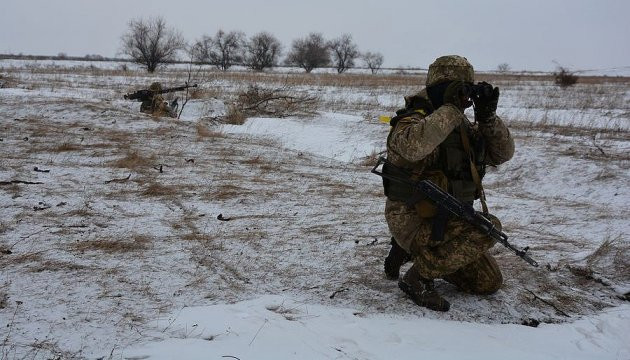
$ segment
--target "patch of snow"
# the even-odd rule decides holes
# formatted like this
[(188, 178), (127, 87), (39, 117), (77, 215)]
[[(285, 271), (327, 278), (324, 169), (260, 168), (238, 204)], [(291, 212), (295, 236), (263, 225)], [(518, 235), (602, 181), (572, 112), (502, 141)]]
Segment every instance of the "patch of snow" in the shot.
[(268, 118), (249, 118), (244, 125), (224, 125), (221, 130), (230, 134), (242, 134), (267, 138), (277, 142), (287, 149), (308, 152), (320, 156), (345, 162), (352, 162), (369, 155), (376, 151), (380, 151), (385, 146), (382, 132), (375, 132), (373, 126), (368, 126), (367, 122), (360, 116), (331, 113), (323, 113), (311, 119), (298, 118), (288, 118), (284, 119)]
[(320, 358), (393, 359), (480, 359), (493, 360), (566, 359), (579, 360), (629, 359), (630, 355), (630, 344), (627, 337), (630, 332), (630, 306), (623, 306), (567, 324), (541, 324), (536, 328), (513, 324), (491, 325), (466, 322), (429, 319), (415, 316), (367, 315), (357, 310), (302, 303), (282, 296), (264, 296), (257, 299), (232, 304), (184, 308), (167, 318), (156, 321), (157, 335), (166, 338), (122, 351), (125, 358), (146, 359), (202, 359), (217, 358), (262, 359), (316, 359)]

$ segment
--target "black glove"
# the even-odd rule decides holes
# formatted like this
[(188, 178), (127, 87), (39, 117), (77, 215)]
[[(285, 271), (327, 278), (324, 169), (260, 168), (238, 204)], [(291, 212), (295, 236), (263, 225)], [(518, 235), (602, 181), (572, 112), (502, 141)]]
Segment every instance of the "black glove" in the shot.
[(478, 84), (482, 85), (481, 88), (485, 87), (489, 87), (492, 91), (480, 91), (473, 96), (475, 118), (477, 122), (482, 123), (487, 123), (493, 119), (497, 108), (499, 96), (500, 95), (498, 87), (493, 87), (489, 84), (485, 82)]
[(466, 108), (473, 104), (470, 101), (466, 91), (468, 84), (463, 81), (452, 81), (448, 86), (444, 92), (443, 99), (443, 104), (450, 104), (454, 105), (462, 111)]

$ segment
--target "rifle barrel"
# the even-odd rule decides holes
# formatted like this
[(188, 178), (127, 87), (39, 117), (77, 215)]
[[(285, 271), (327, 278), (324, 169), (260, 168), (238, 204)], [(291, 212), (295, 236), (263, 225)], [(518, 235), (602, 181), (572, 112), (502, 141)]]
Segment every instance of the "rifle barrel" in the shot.
[(383, 157), (380, 157), (377, 163), (373, 168), (371, 172), (383, 178), (412, 186), (434, 202), (437, 206), (446, 210), (454, 216), (461, 218), (497, 241), (528, 263), (533, 266), (537, 267), (540, 265), (527, 254), (527, 248), (522, 250), (515, 247), (508, 242), (508, 236), (504, 233), (496, 228), (492, 222), (482, 214), (474, 210), (472, 206), (461, 202), (429, 180), (424, 180), (417, 182), (412, 181), (411, 179), (384, 173), (383, 171), (378, 171), (377, 168), (382, 164), (386, 164), (397, 169), (401, 173), (406, 174), (406, 171), (394, 165)]

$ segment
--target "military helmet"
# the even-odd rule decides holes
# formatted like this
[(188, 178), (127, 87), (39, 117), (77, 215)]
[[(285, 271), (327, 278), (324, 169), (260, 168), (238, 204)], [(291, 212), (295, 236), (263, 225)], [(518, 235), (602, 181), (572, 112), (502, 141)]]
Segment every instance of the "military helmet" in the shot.
[(149, 90), (154, 91), (152, 92), (157, 92), (162, 90), (162, 87), (160, 83), (158, 82), (154, 82), (149, 86)]
[(466, 58), (456, 55), (448, 55), (446, 56), (442, 56), (438, 58), (429, 66), (426, 82), (426, 86), (431, 86), (445, 81), (460, 80), (468, 82), (474, 82), (474, 71), (472, 65), (468, 62)]

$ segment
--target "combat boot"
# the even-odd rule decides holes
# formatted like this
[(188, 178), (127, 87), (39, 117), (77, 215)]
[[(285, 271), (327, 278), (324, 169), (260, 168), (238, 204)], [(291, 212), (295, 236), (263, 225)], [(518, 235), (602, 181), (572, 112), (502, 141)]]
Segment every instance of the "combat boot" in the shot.
[(417, 305), (437, 311), (448, 311), (450, 307), (450, 303), (439, 295), (435, 289), (434, 290), (433, 280), (423, 279), (416, 270), (415, 265), (409, 269), (398, 283), (400, 289), (408, 295)]
[(391, 241), (391, 248), (388, 255), (385, 260), (384, 267), (385, 273), (387, 278), (393, 280), (398, 280), (399, 276), (400, 267), (411, 259), (410, 255), (402, 248), (398, 244), (392, 236)]

